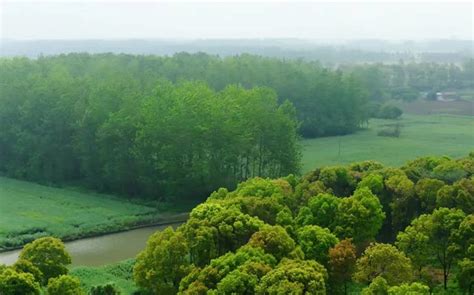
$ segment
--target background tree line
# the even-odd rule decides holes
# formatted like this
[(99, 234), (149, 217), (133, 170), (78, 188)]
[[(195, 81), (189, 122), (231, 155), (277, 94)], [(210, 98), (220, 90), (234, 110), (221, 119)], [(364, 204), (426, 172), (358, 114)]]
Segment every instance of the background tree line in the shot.
[[(246, 54), (223, 58), (202, 53), (193, 54), (181, 53), (169, 57), (163, 56), (143, 56), (104, 54), (93, 55), (85, 54), (71, 54), (52, 57), (41, 57), (36, 60), (31, 60), (19, 58), (2, 60), (2, 83), (9, 93), (21, 91), (21, 86), (14, 89), (10, 82), (20, 83), (31, 90), (32, 81), (47, 80), (51, 82), (55, 75), (59, 79), (73, 81), (71, 88), (89, 87), (101, 92), (108, 89), (110, 96), (127, 95), (120, 89), (133, 87), (144, 94), (150, 92), (157, 80), (164, 78), (174, 82), (185, 80), (197, 80), (206, 82), (210, 87), (218, 91), (231, 84), (238, 84), (245, 88), (260, 87), (270, 87), (276, 91), (279, 103), (289, 100), (296, 107), (298, 119), (301, 123), (300, 131), (303, 136), (309, 137), (350, 133), (355, 131), (361, 122), (367, 119), (366, 100), (366, 90), (352, 75), (327, 69), (316, 62), (304, 62), (300, 60), (284, 60), (254, 56)], [(88, 84), (82, 87), (78, 83)]]
[(246, 55), (224, 59), (203, 54), (192, 55), (184, 53), (172, 57), (140, 56), (105, 54), (101, 55), (73, 54), (54, 57), (41, 57), (35, 60), (24, 58), (0, 59), (0, 150), (0, 171), (7, 176), (52, 184), (80, 184), (102, 191), (131, 195), (176, 196), (194, 196), (205, 195), (219, 186), (232, 187), (239, 181), (256, 176), (275, 177), (299, 171), (298, 126), (304, 135), (326, 135), (353, 132), (365, 118), (363, 89), (351, 76), (324, 69), (316, 63), (304, 63), (300, 61), (285, 61)]
[(270, 57), (292, 59), (317, 60), (327, 66), (346, 64), (375, 63), (396, 63), (400, 60), (412, 62), (460, 63), (467, 58), (472, 58), (472, 44), (470, 40), (438, 40), (393, 42), (379, 39), (365, 40), (348, 40), (342, 43), (337, 43), (332, 44), (326, 40), (278, 39), (240, 39), (164, 40), (155, 39), (113, 40), (7, 40), (2, 40), (2, 49), (0, 56), (15, 56), (19, 54), (31, 57), (37, 57), (41, 55), (53, 55), (77, 52), (100, 53), (108, 52), (133, 54), (172, 55), (179, 52), (204, 52), (210, 54), (222, 56), (231, 56), (246, 53)]
[[(411, 100), (419, 90), (434, 89), (437, 82), (443, 81), (447, 70), (452, 78), (442, 82), (465, 87), (472, 68), (472, 61), (461, 67), (450, 65), (372, 65), (343, 67), (333, 70), (322, 67), (319, 63), (259, 57), (246, 54), (222, 58), (201, 53), (194, 54), (180, 53), (173, 56), (139, 56), (120, 54), (72, 54), (34, 59), (20, 58), (0, 58), (0, 171), (8, 176), (55, 184), (76, 182), (99, 190), (134, 195), (177, 195), (211, 191), (217, 187), (234, 185), (239, 181), (256, 175), (273, 177), (297, 171), (299, 158), (296, 132), (305, 137), (336, 135), (354, 132), (372, 116), (394, 113), (390, 107), (373, 109), (373, 104), (381, 104), (391, 98)], [(396, 89), (407, 86), (411, 95), (397, 95)]]
[(429, 99), (432, 94), (437, 92), (467, 89), (472, 91), (474, 84), (472, 77), (474, 76), (474, 59), (466, 59), (463, 63), (457, 64), (451, 63), (445, 64), (441, 63), (427, 62), (418, 63), (412, 62), (406, 63), (400, 60), (398, 63), (386, 64), (378, 63), (374, 64), (352, 65), (341, 65), (340, 69), (346, 72), (352, 73), (366, 86), (369, 91), (369, 99), (374, 102), (382, 102), (388, 99), (398, 99), (407, 101), (411, 101), (421, 97), (420, 93), (424, 93)]
[(96, 57), (95, 69), (84, 69), (90, 65), (80, 61), (91, 57), (78, 55), (49, 59), (30, 60), (26, 59), (2, 60), (0, 114), (2, 130), (0, 134), (0, 170), (8, 176), (46, 183), (63, 184), (79, 184), (103, 191), (131, 195), (168, 197), (205, 195), (219, 186), (232, 186), (241, 180), (258, 175), (274, 177), (298, 171), (300, 156), (296, 132), (297, 126), (294, 107), (288, 102), (279, 103), (273, 89), (258, 87), (246, 89), (240, 86), (228, 86), (217, 92), (202, 82), (181, 82), (174, 84), (165, 80), (146, 78), (146, 74), (135, 75)]

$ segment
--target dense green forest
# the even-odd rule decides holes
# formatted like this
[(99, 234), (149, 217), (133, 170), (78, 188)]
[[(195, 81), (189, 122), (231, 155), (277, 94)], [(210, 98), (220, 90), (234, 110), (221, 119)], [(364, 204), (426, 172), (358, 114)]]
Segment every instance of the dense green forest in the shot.
[[(0, 136), (1, 158), (0, 170), (8, 176), (47, 183), (60, 184), (77, 182), (99, 190), (123, 194), (168, 197), (205, 195), (220, 186), (232, 187), (239, 181), (258, 175), (274, 177), (298, 172), (300, 153), (297, 140), (297, 130), (302, 120), (301, 128), (315, 134), (327, 134), (354, 131), (366, 117), (362, 92), (354, 79), (312, 64), (290, 62), (247, 56), (223, 60), (202, 54), (195, 55), (183, 54), (171, 58), (146, 56), (72, 54), (34, 60), (23, 58), (1, 60), (0, 117), (2, 129)], [(314, 96), (307, 96), (308, 91), (317, 90)]]
[[(210, 195), (206, 201), (193, 209), (187, 222), (175, 230), (169, 228), (151, 235), (146, 247), (135, 260), (108, 268), (112, 274), (127, 280), (133, 279), (138, 288), (136, 294), (345, 294), (353, 293), (367, 295), (384, 294), (472, 294), (474, 262), (474, 152), (467, 157), (456, 159), (445, 157), (422, 157), (409, 162), (399, 168), (386, 167), (375, 161), (358, 162), (345, 166), (321, 167), (300, 178), (293, 175), (275, 179), (256, 177), (240, 183), (235, 190), (221, 188)], [(79, 279), (66, 273), (70, 258), (59, 240), (45, 237), (28, 244), (21, 252), (19, 261), (10, 267), (0, 267), (0, 291), (9, 292), (22, 289), (23, 294), (39, 294), (41, 288), (46, 288), (49, 294), (65, 294), (66, 290), (80, 295), (82, 291)], [(89, 294), (116, 294), (117, 286), (106, 284), (92, 287)], [(78, 276), (91, 276), (86, 268), (72, 272)]]
[(49, 85), (19, 86), (28, 89), (24, 97), (19, 91), (9, 96), (10, 100), (2, 100), (2, 125), (5, 129), (1, 137), (1, 166), (7, 175), (41, 182), (64, 183), (71, 181), (80, 181), (94, 188), (130, 195), (181, 196), (199, 195), (220, 186), (231, 186), (240, 180), (259, 175), (276, 176), (297, 171), (299, 166), (299, 152), (297, 145), (295, 110), (289, 102), (278, 106), (275, 93), (271, 89), (257, 88), (247, 90), (237, 86), (230, 86), (219, 92), (215, 92), (203, 83), (187, 82), (176, 85), (163, 81), (156, 83), (149, 93), (142, 93), (141, 87), (133, 86), (135, 81), (121, 83), (108, 81), (104, 85), (93, 88), (97, 81), (89, 83), (71, 79), (59, 74), (47, 80)]
[(426, 64), (370, 65), (348, 66), (333, 70), (322, 67), (319, 63), (261, 57), (247, 54), (222, 58), (201, 53), (196, 54), (180, 53), (170, 57), (103, 54), (71, 54), (33, 59), (21, 58), (0, 58), (0, 155), (0, 173), (7, 176), (51, 184), (78, 184), (102, 191), (128, 195), (167, 198), (186, 196), (203, 196), (220, 186), (233, 187), (238, 182), (254, 176), (275, 177), (299, 172), (300, 154), (297, 136), (310, 137), (348, 134), (356, 131), (372, 117), (398, 117), (402, 112), (386, 102), (390, 99), (414, 100), (423, 91), (430, 92), (453, 88), (468, 88), (472, 86), (473, 61), (468, 61), (462, 66)]

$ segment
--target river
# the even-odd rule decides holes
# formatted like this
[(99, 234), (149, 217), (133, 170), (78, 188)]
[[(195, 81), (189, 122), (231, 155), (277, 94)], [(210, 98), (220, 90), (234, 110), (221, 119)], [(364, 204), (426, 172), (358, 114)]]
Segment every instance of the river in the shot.
[[(158, 226), (152, 226), (116, 233), (95, 237), (81, 239), (64, 243), (72, 258), (72, 266), (82, 265), (87, 266), (98, 266), (108, 264), (135, 257), (140, 251), (144, 249), (149, 236), (155, 232), (171, 225), (160, 225)], [(0, 264), (12, 265), (17, 259), (21, 249), (0, 253)], [(176, 227), (178, 223), (170, 226)]]

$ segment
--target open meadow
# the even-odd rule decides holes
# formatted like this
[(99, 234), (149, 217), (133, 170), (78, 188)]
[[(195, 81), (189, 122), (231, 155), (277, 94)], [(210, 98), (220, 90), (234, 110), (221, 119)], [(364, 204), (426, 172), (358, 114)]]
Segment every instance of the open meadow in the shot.
[(86, 193), (65, 189), (54, 188), (23, 181), (0, 177), (0, 250), (18, 247), (39, 237), (52, 235), (63, 239), (69, 240), (132, 228), (141, 225), (157, 223), (171, 217), (174, 208), (161, 208), (133, 203), (124, 199), (101, 194)]
[[(452, 157), (461, 157), (474, 149), (474, 116), (446, 115), (421, 115), (405, 114), (398, 120), (371, 119), (368, 128), (353, 134), (342, 136), (302, 140), (303, 150), (303, 172), (307, 172), (314, 168), (329, 165), (347, 164), (355, 161), (372, 160), (379, 161), (386, 165), (395, 166), (400, 165), (411, 159), (422, 156), (435, 155), (446, 155)], [(393, 137), (377, 136), (377, 132), (397, 122), (401, 124), (401, 132), (400, 137)]]

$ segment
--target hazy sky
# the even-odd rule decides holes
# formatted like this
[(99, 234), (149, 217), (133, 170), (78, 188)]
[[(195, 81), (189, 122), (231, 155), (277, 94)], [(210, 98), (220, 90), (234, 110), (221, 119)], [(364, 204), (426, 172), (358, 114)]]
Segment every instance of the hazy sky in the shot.
[(161, 2), (157, 3), (143, 2), (90, 2), (83, 3), (34, 2), (36, 3), (1, 2), (1, 33), (3, 38), (24, 39), (78, 39), (163, 38), (183, 39), (196, 38), (286, 38), (325, 39), (352, 39), (369, 38), (392, 39), (426, 39), (449, 38), (472, 39), (473, 4), (468, 2), (460, 3), (339, 3), (270, 3), (266, 2), (258, 3), (182, 3)]

